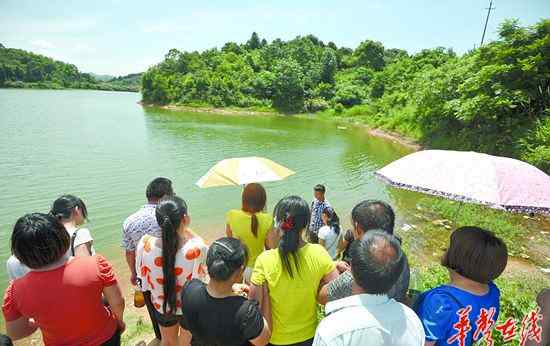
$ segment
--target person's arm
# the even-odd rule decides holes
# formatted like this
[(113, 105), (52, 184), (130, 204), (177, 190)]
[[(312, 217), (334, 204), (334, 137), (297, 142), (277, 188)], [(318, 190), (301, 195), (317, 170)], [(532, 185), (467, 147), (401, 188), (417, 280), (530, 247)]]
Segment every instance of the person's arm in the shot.
[(229, 224), (226, 224), (226, 236), (229, 237), (233, 237), (232, 229), (231, 228)]
[(79, 245), (75, 247), (75, 257), (84, 257), (91, 256), (92, 254), (92, 241), (90, 241)]
[(260, 346), (267, 345), (271, 337), (272, 331), (272, 316), (271, 305), (267, 288), (264, 284), (261, 294), (263, 303), (261, 307), (261, 312), (263, 319), (264, 326), (259, 336), (254, 339), (250, 340), (251, 343), (256, 346)]
[(349, 243), (347, 239), (345, 239), (345, 236), (343, 236), (339, 238), (339, 239), (337, 247), (337, 258), (341, 257), (342, 253), (344, 252), (347, 247)]
[(24, 338), (33, 334), (38, 328), (35, 322), (31, 319), (22, 316), (16, 320), (10, 321), (6, 321), (6, 332), (9, 337), (15, 341)]
[(128, 249), (125, 253), (127, 263), (131, 273), (130, 280), (131, 284), (135, 286), (137, 284), (136, 279), (137, 279), (137, 275), (135, 267), (135, 263), (136, 255), (135, 251), (128, 251)]
[[(329, 273), (325, 275), (322, 279), (320, 283), (319, 290), (317, 298), (317, 300), (319, 304), (324, 305), (327, 303), (328, 299), (328, 293), (327, 295), (328, 286), (332, 281), (338, 278), (339, 274), (337, 269), (335, 268)], [(326, 288), (324, 291), (322, 289)]]
[(103, 294), (106, 300), (109, 304), (111, 310), (117, 321), (120, 332), (124, 332), (125, 328), (125, 324), (123, 320), (123, 316), (125, 307), (125, 301), (121, 291), (120, 287), (117, 282), (116, 284), (103, 288)]
[(320, 238), (319, 239), (319, 244), (325, 248), (326, 248), (325, 244), (326, 244), (325, 240)]
[(540, 308), (540, 312), (543, 317), (541, 323), (542, 330), (541, 333), (541, 341), (540, 343), (535, 340), (528, 339), (525, 344), (527, 346), (545, 346), (550, 344), (550, 288), (546, 288), (539, 293), (537, 297), (537, 304)]
[(271, 331), (269, 327), (268, 328), (268, 323), (264, 317), (263, 320), (264, 326), (261, 333), (256, 338), (249, 340), (250, 343), (256, 346), (264, 346), (268, 344), (271, 337)]

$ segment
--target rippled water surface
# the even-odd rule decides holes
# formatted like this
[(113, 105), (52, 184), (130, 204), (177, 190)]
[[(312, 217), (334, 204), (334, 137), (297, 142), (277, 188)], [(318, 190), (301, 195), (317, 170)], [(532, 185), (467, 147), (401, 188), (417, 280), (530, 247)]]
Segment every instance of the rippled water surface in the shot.
[[(264, 156), (293, 169), (297, 174), (282, 182), (266, 183), (269, 210), (283, 195), (300, 194), (310, 201), (312, 185), (323, 182), (328, 188), (328, 197), (346, 223), (353, 203), (366, 198), (379, 198), (391, 201), (397, 206), (398, 214), (403, 215), (407, 198), (396, 198), (397, 191), (391, 191), (373, 176), (373, 171), (410, 151), (386, 140), (367, 136), (363, 130), (341, 129), (332, 123), (276, 116), (262, 117), (188, 113), (144, 108), (138, 104), (140, 94), (92, 91), (7, 90), (0, 88), (0, 171), (2, 179), (0, 186), (0, 258), (3, 262), (9, 255), (9, 239), (14, 221), (23, 214), (36, 211), (46, 212), (54, 199), (61, 194), (70, 193), (82, 197), (89, 208), (89, 226), (95, 239), (95, 248), (116, 263), (123, 263), (120, 249), (121, 225), (126, 216), (138, 209), (145, 201), (145, 185), (156, 176), (167, 176), (173, 180), (176, 192), (189, 202), (193, 229), (208, 239), (223, 234), (225, 211), (240, 206), (240, 187), (199, 189), (194, 184), (210, 167), (223, 158), (245, 156)], [(4, 265), (0, 269), (0, 290), (7, 284)]]

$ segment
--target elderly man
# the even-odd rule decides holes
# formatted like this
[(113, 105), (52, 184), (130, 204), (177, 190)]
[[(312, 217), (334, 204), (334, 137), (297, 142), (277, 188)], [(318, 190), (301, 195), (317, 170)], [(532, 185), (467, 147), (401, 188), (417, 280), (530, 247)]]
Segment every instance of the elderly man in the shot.
[(412, 309), (388, 297), (389, 290), (394, 286), (402, 271), (405, 262), (399, 241), (394, 237), (382, 231), (370, 231), (360, 240), (355, 240), (351, 247), (351, 268), (353, 277), (352, 296), (328, 303), (325, 310), (327, 315), (318, 326), (314, 341), (313, 346), (341, 346), (386, 345), (419, 346), (424, 345), (425, 336), (422, 324)]

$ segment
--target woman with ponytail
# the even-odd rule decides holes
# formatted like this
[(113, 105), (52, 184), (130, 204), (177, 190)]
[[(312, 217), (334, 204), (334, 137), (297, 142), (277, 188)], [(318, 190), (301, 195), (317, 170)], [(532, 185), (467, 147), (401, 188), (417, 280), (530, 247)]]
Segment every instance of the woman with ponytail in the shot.
[(213, 346), (217, 345), (230, 346), (245, 346), (249, 345), (262, 346), (268, 343), (270, 336), (269, 320), (271, 315), (267, 304), (262, 312), (256, 300), (247, 300), (243, 295), (242, 288), (247, 286), (241, 284), (248, 255), (247, 250), (238, 239), (226, 237), (217, 240), (211, 244), (207, 256), (207, 263), (210, 280), (207, 285), (198, 280), (190, 280), (184, 287), (181, 300), (185, 302), (182, 309), (183, 317), (180, 324), (192, 333), (192, 346)]
[(274, 210), (274, 216), (275, 228), (281, 238), (277, 249), (265, 251), (257, 259), (251, 279), (251, 298), (259, 301), (261, 307), (270, 303), (272, 315), (272, 335), (269, 343), (275, 345), (294, 345), (307, 346), (312, 344), (317, 324), (317, 299), (320, 288), (338, 276), (334, 263), (322, 245), (307, 243), (303, 240), (303, 234), (310, 222), (310, 210), (307, 202), (299, 196), (288, 196), (279, 201)]
[(155, 308), (155, 318), (160, 326), (162, 345), (188, 345), (190, 341), (190, 336), (188, 332), (180, 328), (178, 324), (181, 318), (181, 313), (182, 302), (179, 297), (184, 284), (194, 278), (206, 279), (206, 271), (205, 264), (207, 247), (202, 239), (196, 235), (189, 229), (190, 219), (185, 201), (175, 196), (162, 201), (157, 205), (155, 213), (157, 221), (161, 228), (162, 237), (147, 235), (142, 237), (138, 244), (136, 254), (136, 272), (143, 291), (150, 291), (153, 304)]
[(229, 211), (226, 215), (226, 236), (240, 239), (247, 248), (249, 252), (249, 256), (244, 275), (245, 282), (249, 283), (251, 274), (257, 257), (266, 249), (272, 248), (267, 239), (271, 239), (272, 225), (273, 227), (271, 215), (265, 213), (266, 201), (266, 192), (262, 185), (257, 183), (250, 183), (245, 186), (242, 195), (242, 207), (240, 210), (234, 209)]

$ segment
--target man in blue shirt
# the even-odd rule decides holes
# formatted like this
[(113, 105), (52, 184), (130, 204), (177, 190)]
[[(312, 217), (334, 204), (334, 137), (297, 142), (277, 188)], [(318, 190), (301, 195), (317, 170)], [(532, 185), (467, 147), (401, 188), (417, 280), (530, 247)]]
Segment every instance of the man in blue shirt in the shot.
[(318, 184), (314, 187), (314, 199), (311, 204), (311, 217), (310, 224), (308, 228), (308, 238), (309, 242), (314, 243), (318, 243), (318, 233), (319, 229), (323, 226), (322, 218), (322, 214), (325, 209), (331, 207), (329, 202), (325, 199), (325, 195), (326, 189), (324, 185)]

